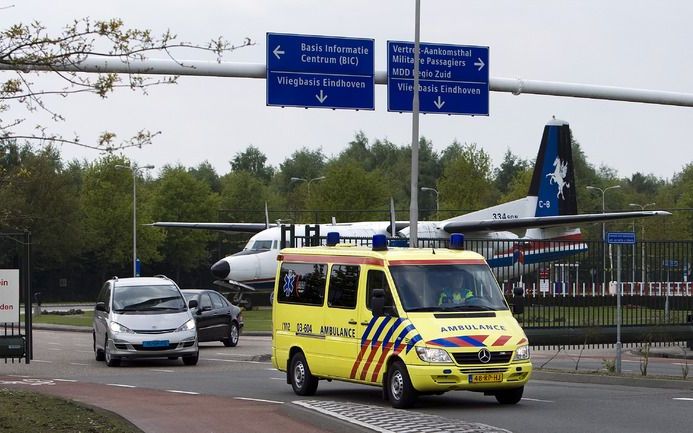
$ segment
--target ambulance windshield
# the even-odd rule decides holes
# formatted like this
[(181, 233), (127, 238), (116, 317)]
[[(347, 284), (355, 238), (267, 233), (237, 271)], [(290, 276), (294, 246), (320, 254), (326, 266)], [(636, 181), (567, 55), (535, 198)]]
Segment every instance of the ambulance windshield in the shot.
[(507, 310), (508, 306), (498, 284), (487, 265), (480, 264), (448, 264), (444, 265), (413, 265), (391, 266), (390, 270), (404, 310), (409, 312), (424, 311), (462, 311)]

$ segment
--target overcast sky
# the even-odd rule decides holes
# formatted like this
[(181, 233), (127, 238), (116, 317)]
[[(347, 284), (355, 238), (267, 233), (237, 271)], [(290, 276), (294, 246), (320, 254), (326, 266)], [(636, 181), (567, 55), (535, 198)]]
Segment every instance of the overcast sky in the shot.
[[(693, 1), (559, 1), (421, 0), (421, 41), (490, 47), (490, 76), (605, 85), (693, 93), (693, 56), (690, 46), (693, 35)], [(104, 101), (96, 97), (74, 97), (53, 101), (50, 106), (68, 119), (53, 128), (68, 136), (76, 132), (87, 142), (94, 142), (100, 131), (111, 130), (125, 137), (143, 128), (163, 132), (150, 147), (126, 150), (125, 155), (140, 164), (195, 166), (206, 159), (222, 174), (229, 171), (228, 160), (251, 144), (261, 149), (275, 167), (299, 148), (322, 149), (327, 156), (337, 155), (360, 129), (371, 139), (387, 139), (400, 146), (411, 143), (411, 114), (388, 113), (386, 86), (376, 85), (374, 111), (359, 111), (266, 107), (265, 79), (181, 77), (178, 86), (152, 88), (147, 96), (124, 90)], [(413, 40), (414, 0), (244, 0), (121, 0), (108, 2), (88, 0), (9, 0), (14, 7), (0, 11), (4, 28), (14, 23), (36, 20), (56, 31), (74, 19), (88, 16), (93, 19), (122, 18), (130, 26), (151, 28), (157, 34), (169, 29), (185, 41), (202, 42), (220, 35), (234, 42), (249, 36), (257, 45), (226, 55), (225, 62), (266, 63), (266, 32), (371, 38), (375, 40), (375, 69), (385, 70), (387, 40)], [(491, 92), (489, 117), (426, 115), (421, 118), (421, 134), (431, 140), (436, 150), (442, 150), (454, 141), (478, 143), (498, 165), (507, 149), (526, 159), (535, 158), (544, 125), (553, 115), (569, 122), (589, 161), (596, 166), (604, 164), (626, 177), (638, 171), (669, 179), (693, 159), (690, 127), (693, 123), (693, 108)], [(96, 159), (99, 153), (66, 144), (60, 148), (64, 159)], [(211, 60), (200, 52), (191, 60)]]

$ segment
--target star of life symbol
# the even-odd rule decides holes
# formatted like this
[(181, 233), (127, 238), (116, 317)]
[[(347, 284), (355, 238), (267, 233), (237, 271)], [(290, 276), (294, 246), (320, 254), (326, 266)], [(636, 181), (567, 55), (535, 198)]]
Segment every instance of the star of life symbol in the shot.
[(294, 288), (295, 280), (296, 276), (294, 272), (290, 270), (286, 275), (285, 274), (284, 281), (283, 290), (286, 297), (290, 297), (292, 293)]
[(553, 163), (554, 168), (553, 172), (546, 175), (549, 179), (549, 184), (557, 183), (556, 184), (558, 188), (557, 198), (565, 199), (564, 192), (564, 188), (569, 188), (570, 184), (566, 182), (566, 180), (568, 169), (568, 162), (562, 162), (560, 158), (557, 156)]

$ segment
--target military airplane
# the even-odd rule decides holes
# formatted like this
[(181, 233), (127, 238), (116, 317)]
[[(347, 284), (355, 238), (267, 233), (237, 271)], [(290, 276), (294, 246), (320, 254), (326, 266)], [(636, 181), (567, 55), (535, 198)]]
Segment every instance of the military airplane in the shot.
[[(587, 246), (582, 240), (578, 224), (668, 215), (667, 211), (639, 211), (590, 214), (577, 214), (576, 188), (571, 145), (571, 135), (568, 122), (552, 119), (545, 126), (527, 197), (440, 221), (422, 221), (417, 224), (419, 239), (447, 239), (451, 233), (463, 233), (466, 240), (511, 240), (517, 242), (509, 243), (480, 242), (474, 245), (485, 245), (478, 252), (485, 256), (490, 266), (498, 271), (502, 269), (516, 275), (528, 272), (527, 265), (555, 261), (587, 250)], [(156, 222), (150, 225), (158, 227), (216, 230), (231, 232), (254, 233), (242, 251), (220, 259), (211, 268), (212, 273), (218, 280), (214, 283), (233, 290), (269, 293), (273, 286), (276, 270), (276, 259), (280, 249), (281, 226), (267, 221), (263, 223), (224, 223)], [(370, 237), (380, 234), (407, 239), (409, 235), (408, 222), (396, 222), (392, 217), (390, 221), (375, 221), (323, 224), (319, 225), (319, 233), (338, 232), (341, 237)], [(304, 237), (306, 226), (295, 225), (295, 237)], [(512, 231), (524, 231), (522, 237)]]

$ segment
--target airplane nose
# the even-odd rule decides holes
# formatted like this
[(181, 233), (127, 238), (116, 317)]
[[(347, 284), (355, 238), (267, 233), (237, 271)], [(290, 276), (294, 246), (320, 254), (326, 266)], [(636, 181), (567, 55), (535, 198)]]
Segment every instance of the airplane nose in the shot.
[(211, 272), (216, 278), (224, 279), (228, 278), (230, 271), (230, 266), (228, 262), (222, 259), (215, 263), (211, 268)]

